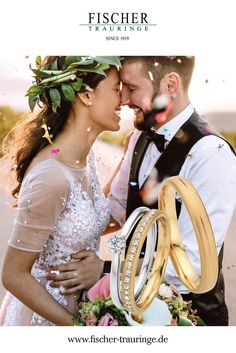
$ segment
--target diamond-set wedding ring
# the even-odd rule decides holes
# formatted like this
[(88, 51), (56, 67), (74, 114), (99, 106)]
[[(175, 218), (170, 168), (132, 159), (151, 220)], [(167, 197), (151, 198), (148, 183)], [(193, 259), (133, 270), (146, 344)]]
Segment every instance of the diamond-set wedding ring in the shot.
[[(114, 254), (112, 263), (110, 276), (111, 276), (110, 284), (111, 294), (112, 299), (115, 305), (120, 308), (124, 308), (121, 298), (120, 284), (121, 268), (121, 255), (122, 251), (126, 248), (126, 241), (130, 235), (138, 221), (147, 213), (150, 209), (146, 207), (139, 207), (133, 212), (127, 220), (120, 233), (116, 234), (110, 239), (107, 241), (109, 249)], [(156, 223), (154, 223), (148, 234), (145, 254), (140, 272), (139, 278), (135, 286), (134, 291), (135, 298), (137, 298), (141, 292), (142, 288), (146, 281), (150, 271), (152, 264), (152, 260), (154, 256), (155, 247), (157, 236), (157, 230)]]
[[(136, 228), (131, 240), (125, 259), (122, 273), (121, 288), (121, 298), (124, 308), (136, 314), (144, 311), (151, 303), (157, 294), (162, 278), (164, 274), (169, 254), (170, 246), (170, 227), (169, 220), (165, 213), (153, 209), (145, 214), (140, 221)], [(135, 281), (140, 251), (150, 229), (158, 222), (158, 242), (155, 244), (156, 252), (151, 270), (147, 279), (141, 289), (140, 295), (138, 298), (134, 296)]]
[[(210, 221), (203, 203), (199, 195), (191, 183), (186, 179), (179, 176), (166, 178), (161, 184), (158, 202), (159, 206), (159, 210), (151, 209), (144, 207), (139, 207), (129, 216), (120, 233), (115, 235), (109, 242), (109, 248), (114, 254), (111, 269), (110, 283), (112, 300), (117, 307), (122, 308), (137, 315), (146, 310), (156, 296), (164, 274), (168, 258), (170, 256), (174, 267), (179, 277), (185, 286), (193, 293), (203, 293), (208, 291), (213, 288), (216, 282), (218, 274), (218, 261), (215, 240)], [(189, 259), (184, 246), (179, 228), (176, 212), (176, 199), (177, 195), (185, 206), (189, 214), (196, 236), (199, 248), (201, 267), (201, 275), (198, 275)], [(147, 239), (145, 254), (142, 266), (138, 276), (136, 276), (139, 263), (139, 257), (145, 239)], [(133, 234), (125, 257), (122, 272), (121, 269), (121, 259), (122, 253), (126, 248), (126, 241), (133, 231)], [(157, 240), (157, 225), (158, 227), (158, 243)]]

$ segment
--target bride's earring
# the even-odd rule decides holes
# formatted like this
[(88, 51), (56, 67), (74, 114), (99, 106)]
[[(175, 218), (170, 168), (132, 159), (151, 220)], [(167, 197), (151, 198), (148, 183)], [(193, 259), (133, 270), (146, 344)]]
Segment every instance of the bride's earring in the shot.
[(87, 104), (88, 106), (92, 106), (92, 102), (88, 102)]

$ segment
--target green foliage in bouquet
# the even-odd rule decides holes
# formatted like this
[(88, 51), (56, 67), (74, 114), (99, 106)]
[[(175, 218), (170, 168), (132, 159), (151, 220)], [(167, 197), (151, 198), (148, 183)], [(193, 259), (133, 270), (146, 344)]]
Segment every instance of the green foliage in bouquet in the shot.
[(168, 307), (173, 319), (173, 325), (175, 321), (176, 326), (193, 326), (191, 325), (200, 326), (207, 326), (204, 322), (200, 317), (196, 315), (197, 311), (192, 309), (192, 301), (184, 301), (181, 295), (174, 286), (170, 286), (167, 282), (163, 282), (159, 290), (159, 295), (158, 295), (160, 299), (164, 300)]
[(97, 298), (97, 299), (94, 303), (90, 301), (86, 301), (78, 302), (77, 310), (74, 314), (74, 324), (77, 326), (129, 326), (124, 314), (124, 311), (116, 307), (113, 303), (110, 296), (106, 299), (102, 300), (101, 298)]
[(33, 71), (35, 80), (32, 86), (27, 90), (26, 96), (28, 96), (30, 109), (33, 111), (37, 103), (40, 107), (40, 102), (49, 101), (54, 112), (57, 112), (57, 110), (61, 105), (62, 100), (73, 102), (78, 92), (86, 90), (86, 75), (93, 73), (106, 76), (105, 71), (112, 66), (120, 68), (121, 64), (120, 57), (116, 56), (99, 56), (95, 57), (87, 56), (66, 56), (62, 69), (58, 69), (58, 57), (50, 64), (43, 62), (40, 56), (37, 56), (36, 61), (36, 69), (30, 69)]

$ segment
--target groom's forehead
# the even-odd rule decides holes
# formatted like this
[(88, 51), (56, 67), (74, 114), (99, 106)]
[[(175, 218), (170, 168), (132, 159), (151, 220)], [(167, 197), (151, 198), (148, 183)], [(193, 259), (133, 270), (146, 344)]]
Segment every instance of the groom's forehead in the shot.
[(135, 61), (129, 62), (129, 61), (124, 63), (120, 72), (121, 79), (123, 83), (129, 83), (134, 80), (136, 81), (137, 77), (137, 75), (140, 76), (140, 75), (145, 76), (145, 72), (143, 64), (141, 61)]

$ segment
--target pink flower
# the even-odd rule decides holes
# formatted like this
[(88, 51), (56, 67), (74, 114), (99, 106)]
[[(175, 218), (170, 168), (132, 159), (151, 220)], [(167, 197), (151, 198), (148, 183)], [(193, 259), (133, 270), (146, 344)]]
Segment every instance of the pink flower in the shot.
[(97, 320), (97, 318), (93, 312), (90, 312), (89, 315), (86, 320), (86, 326), (96, 326)]
[(95, 302), (97, 298), (101, 298), (99, 299), (103, 300), (107, 299), (110, 295), (110, 274), (107, 274), (107, 275), (100, 279), (94, 286), (89, 289), (88, 293), (88, 297), (91, 302)]
[(101, 317), (99, 321), (98, 326), (118, 326), (118, 322), (117, 320), (113, 318), (113, 316), (108, 313), (107, 313)]

